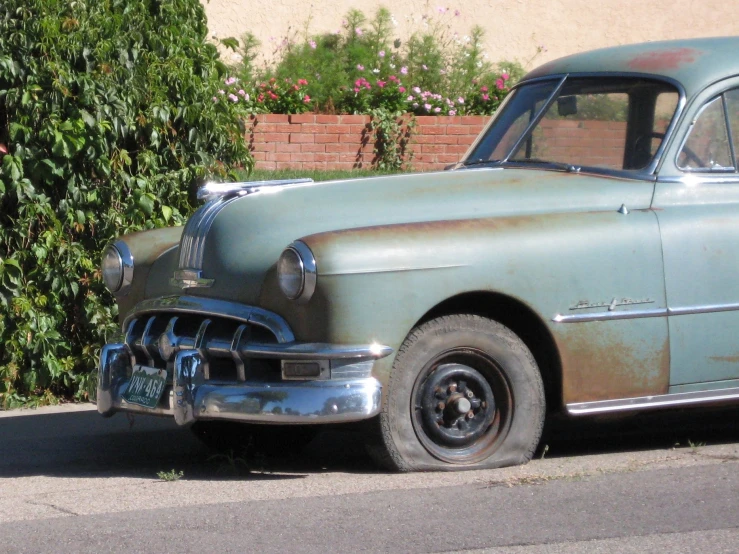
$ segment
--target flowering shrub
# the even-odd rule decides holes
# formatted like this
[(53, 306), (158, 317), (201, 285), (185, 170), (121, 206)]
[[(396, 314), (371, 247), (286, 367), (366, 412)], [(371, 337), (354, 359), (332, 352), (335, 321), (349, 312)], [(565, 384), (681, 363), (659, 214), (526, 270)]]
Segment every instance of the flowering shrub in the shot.
[[(422, 115), (492, 114), (523, 71), (517, 63), (491, 65), (482, 49), (483, 30), (477, 27), (464, 37), (452, 32), (451, 20), (460, 15), (458, 10), (438, 8), (435, 13), (422, 15), (423, 27), (404, 41), (394, 36), (396, 21), (387, 9), (381, 7), (370, 21), (361, 11), (353, 10), (346, 15), (341, 28), (332, 33), (300, 36), (294, 33), (275, 43), (276, 64), (259, 69), (254, 67), (254, 50), (258, 45), (252, 34), (246, 33), (239, 59), (246, 60), (232, 68), (240, 83), (250, 83), (241, 97), (253, 112), (296, 113), (308, 110), (331, 113), (365, 113), (378, 108)], [(223, 88), (224, 100), (241, 101), (237, 93)], [(237, 42), (228, 38), (230, 47)]]

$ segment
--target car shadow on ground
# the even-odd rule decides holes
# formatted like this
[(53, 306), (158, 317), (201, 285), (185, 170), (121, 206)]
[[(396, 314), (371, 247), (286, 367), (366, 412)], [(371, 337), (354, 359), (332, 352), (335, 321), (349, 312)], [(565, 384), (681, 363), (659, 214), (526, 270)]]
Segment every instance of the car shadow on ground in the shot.
[[(292, 479), (315, 473), (331, 472), (376, 473), (381, 472), (365, 453), (362, 436), (355, 427), (331, 428), (321, 432), (299, 453), (291, 456), (265, 455), (247, 443), (242, 450), (217, 453), (202, 445), (187, 428), (178, 427), (171, 419), (137, 416), (132, 418), (120, 413), (106, 420), (93, 411), (18, 416), (0, 419), (0, 478), (28, 476), (155, 478), (159, 471), (174, 469), (184, 472), (187, 479), (219, 480), (224, 479)], [(739, 409), (732, 407), (706, 411), (683, 410), (636, 416), (604, 417), (577, 420), (555, 419), (548, 421), (536, 458), (545, 455), (549, 458), (630, 451), (667, 449), (677, 446), (729, 443), (739, 441)]]

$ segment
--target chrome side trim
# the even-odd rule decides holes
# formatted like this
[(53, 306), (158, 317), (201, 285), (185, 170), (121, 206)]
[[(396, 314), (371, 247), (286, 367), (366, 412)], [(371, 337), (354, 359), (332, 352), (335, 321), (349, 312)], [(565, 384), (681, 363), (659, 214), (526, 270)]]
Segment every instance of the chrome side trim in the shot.
[(197, 198), (198, 200), (207, 202), (217, 198), (238, 194), (242, 195), (256, 192), (263, 188), (267, 187), (282, 186), (292, 184), (310, 183), (314, 182), (312, 178), (295, 178), (297, 179), (269, 180), (245, 182), (235, 182), (223, 183), (209, 182), (199, 188), (197, 192)]
[(731, 304), (703, 305), (704, 306), (683, 307), (647, 310), (638, 310), (619, 312), (614, 311), (583, 314), (568, 315), (556, 314), (551, 320), (556, 323), (571, 323), (610, 320), (630, 319), (671, 316), (689, 315), (733, 311), (739, 311), (739, 303), (733, 303)]
[(145, 300), (136, 305), (123, 322), (122, 327), (124, 334), (129, 327), (130, 320), (151, 314), (166, 312), (175, 314), (179, 313), (198, 314), (204, 316), (223, 317), (247, 323), (255, 324), (270, 330), (280, 343), (287, 343), (294, 342), (295, 338), (290, 327), (282, 317), (272, 312), (256, 307), (220, 300), (188, 296), (169, 296)]
[(597, 401), (566, 404), (567, 414), (576, 416), (660, 408), (665, 408), (734, 400), (739, 400), (739, 386), (720, 390), (687, 392), (622, 399)]
[(655, 309), (651, 310), (639, 310), (616, 312), (618, 311), (611, 311), (583, 314), (564, 315), (560, 314), (556, 314), (551, 320), (556, 323), (572, 323), (611, 320), (644, 318), (655, 317), (660, 317), (668, 315), (668, 309)]

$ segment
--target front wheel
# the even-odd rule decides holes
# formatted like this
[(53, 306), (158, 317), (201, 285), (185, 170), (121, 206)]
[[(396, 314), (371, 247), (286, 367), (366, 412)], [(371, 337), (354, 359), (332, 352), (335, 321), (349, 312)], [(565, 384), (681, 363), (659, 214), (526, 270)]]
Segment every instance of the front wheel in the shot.
[(526, 463), (531, 458), (541, 436), (545, 411), (544, 387), (536, 363), (526, 345), (510, 330), (497, 322), (478, 316), (465, 314), (441, 317), (430, 321), (413, 330), (403, 344), (394, 363), (383, 408), (378, 420), (379, 430), (369, 445), (369, 452), (380, 465), (396, 471), (479, 469)]

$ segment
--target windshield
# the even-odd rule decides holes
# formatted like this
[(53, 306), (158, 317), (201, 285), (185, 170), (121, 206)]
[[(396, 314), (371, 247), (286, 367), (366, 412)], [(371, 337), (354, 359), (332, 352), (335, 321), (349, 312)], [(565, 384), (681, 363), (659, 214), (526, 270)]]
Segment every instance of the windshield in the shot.
[(496, 163), (550, 165), (565, 168), (582, 167), (632, 171), (643, 170), (649, 166), (661, 144), (678, 105), (679, 93), (675, 87), (665, 82), (640, 78), (614, 77), (571, 78), (564, 80), (546, 80), (523, 85), (515, 89), (497, 114), (493, 123), (465, 161), (465, 165)]

